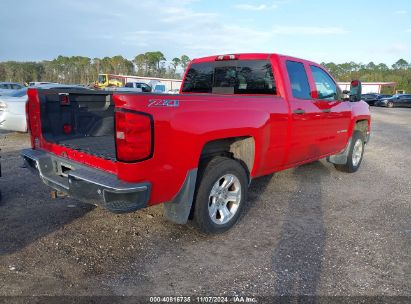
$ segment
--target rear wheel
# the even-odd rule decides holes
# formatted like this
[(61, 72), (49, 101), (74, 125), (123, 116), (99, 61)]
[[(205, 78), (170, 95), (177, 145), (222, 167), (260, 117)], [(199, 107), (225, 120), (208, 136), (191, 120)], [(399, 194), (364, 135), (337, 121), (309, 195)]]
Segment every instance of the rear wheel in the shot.
[(350, 173), (356, 172), (359, 168), (361, 164), (363, 156), (365, 143), (364, 142), (364, 138), (363, 133), (359, 131), (355, 131), (352, 138), (351, 144), (350, 146), (346, 164), (336, 164), (335, 167), (337, 170)]
[(200, 168), (199, 180), (194, 208), (194, 220), (199, 229), (203, 232), (209, 234), (221, 233), (231, 228), (237, 221), (243, 209), (247, 193), (247, 175), (245, 170), (239, 162), (229, 158), (223, 157), (215, 157)]

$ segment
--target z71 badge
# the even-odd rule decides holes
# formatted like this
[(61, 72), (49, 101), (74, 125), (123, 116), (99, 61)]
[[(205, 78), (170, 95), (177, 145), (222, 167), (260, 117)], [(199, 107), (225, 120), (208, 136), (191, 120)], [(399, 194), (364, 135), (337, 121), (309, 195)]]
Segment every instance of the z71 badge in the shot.
[(172, 100), (166, 99), (164, 100), (160, 99), (156, 99), (154, 100), (149, 100), (148, 108), (149, 107), (178, 107), (179, 105), (179, 100)]

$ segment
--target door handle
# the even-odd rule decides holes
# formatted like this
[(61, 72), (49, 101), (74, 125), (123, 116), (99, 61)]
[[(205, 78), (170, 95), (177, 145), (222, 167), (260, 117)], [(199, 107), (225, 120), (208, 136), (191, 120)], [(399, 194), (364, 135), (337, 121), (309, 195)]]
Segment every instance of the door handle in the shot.
[(331, 111), (331, 109), (323, 109), (322, 112), (326, 113), (330, 113)]
[(303, 109), (297, 109), (292, 112), (295, 114), (305, 114), (305, 110)]

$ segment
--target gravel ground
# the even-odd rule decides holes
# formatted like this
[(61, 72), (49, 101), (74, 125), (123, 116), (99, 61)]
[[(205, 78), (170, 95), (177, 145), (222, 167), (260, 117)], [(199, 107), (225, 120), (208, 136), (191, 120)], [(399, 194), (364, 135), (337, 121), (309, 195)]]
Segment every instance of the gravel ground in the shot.
[(190, 226), (180, 226), (167, 222), (162, 216), (162, 206), (157, 206), (126, 215), (116, 215), (95, 207), (67, 198), (52, 200), (48, 188), (21, 166), (19, 150), (28, 146), (28, 137), (23, 134), (0, 134), (3, 176), (0, 180), (3, 200), (0, 204), (0, 295), (237, 295), (326, 295), (355, 296), (396, 295), (411, 296), (410, 242), (411, 238), (410, 206), (411, 178), (411, 109), (372, 108), (373, 124), (372, 140), (367, 147), (361, 169), (355, 174), (340, 173), (323, 160), (254, 180), (252, 185), (247, 211), (239, 223), (227, 233), (216, 236), (203, 236)]

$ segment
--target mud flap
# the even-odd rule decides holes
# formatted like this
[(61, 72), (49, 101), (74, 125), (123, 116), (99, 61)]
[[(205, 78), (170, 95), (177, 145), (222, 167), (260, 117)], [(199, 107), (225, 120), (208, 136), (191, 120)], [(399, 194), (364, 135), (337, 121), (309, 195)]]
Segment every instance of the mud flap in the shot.
[(343, 151), (337, 154), (329, 156), (326, 158), (328, 162), (335, 164), (340, 164), (342, 165), (347, 163), (348, 156), (351, 144), (352, 138), (350, 138), (347, 145)]
[(164, 216), (170, 221), (179, 224), (183, 224), (187, 223), (193, 201), (193, 199), (196, 183), (197, 172), (197, 168), (189, 171), (183, 184), (180, 190), (172, 201), (163, 204), (164, 208)]

